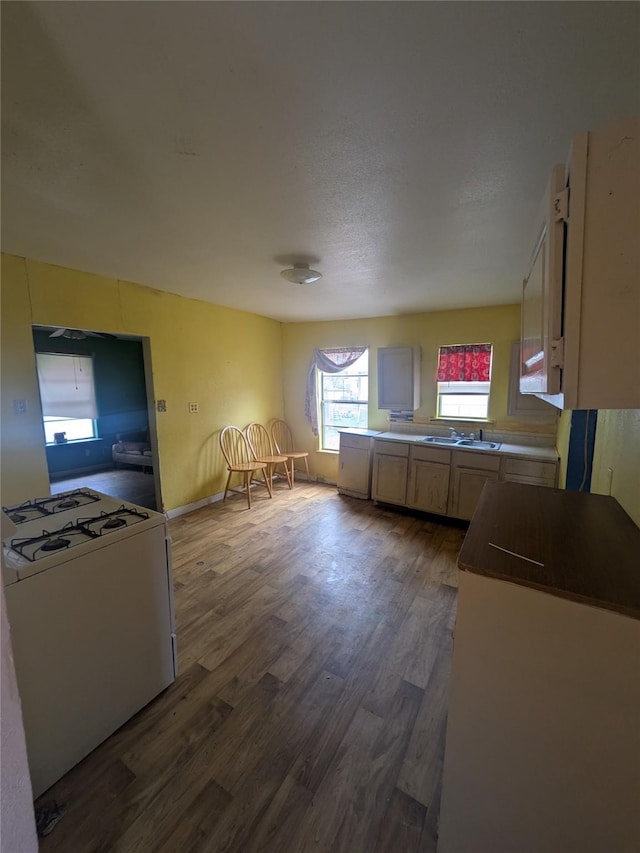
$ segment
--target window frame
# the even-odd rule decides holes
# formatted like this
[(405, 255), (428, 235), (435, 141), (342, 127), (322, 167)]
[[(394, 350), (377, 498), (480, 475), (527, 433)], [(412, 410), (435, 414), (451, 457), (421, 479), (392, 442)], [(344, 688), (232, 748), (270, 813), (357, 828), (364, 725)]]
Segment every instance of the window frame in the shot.
[[(481, 383), (469, 382), (460, 382), (459, 385), (487, 385), (486, 391), (465, 391), (462, 389), (456, 389), (453, 391), (442, 391), (440, 386), (451, 385), (455, 383), (437, 381), (436, 396), (437, 418), (449, 420), (461, 420), (484, 421), (488, 420), (490, 400), (490, 392), (491, 380)], [(468, 397), (477, 399), (482, 398), (486, 399), (486, 403), (485, 414), (481, 416), (476, 416), (467, 413), (463, 414), (442, 413), (442, 398), (451, 397)]]
[[(473, 380), (441, 381), (436, 378), (436, 418), (440, 420), (457, 421), (488, 422), (491, 400), (491, 390), (493, 375), (494, 351), (494, 344), (472, 344), (442, 345), (438, 347), (437, 363), (440, 364), (440, 358), (442, 349), (455, 346), (467, 347), (480, 346), (487, 346), (491, 348), (490, 357), (489, 380)], [(484, 398), (485, 403), (484, 414), (480, 415), (467, 412), (461, 413), (443, 413), (443, 398), (454, 397)], [(443, 386), (453, 386), (460, 386), (453, 389), (444, 390)], [(476, 390), (470, 390), (469, 386), (476, 386)]]
[[(318, 427), (319, 448), (321, 452), (337, 453), (339, 449), (339, 441), (335, 447), (328, 446), (326, 431), (332, 429), (337, 431), (349, 428), (349, 424), (327, 423), (325, 417), (325, 406), (331, 404), (341, 404), (357, 406), (360, 410), (357, 428), (368, 429), (370, 383), (369, 379), (370, 375), (369, 368), (370, 347), (366, 347), (359, 359), (350, 366), (334, 373), (323, 371), (320, 367), (316, 368), (318, 376), (317, 387)], [(352, 397), (341, 399), (330, 399), (325, 397), (325, 379), (335, 379), (340, 377), (362, 379), (366, 379), (366, 399), (360, 399)], [(367, 362), (367, 373), (352, 372), (354, 367), (366, 356)], [(364, 406), (364, 416), (366, 420), (366, 426), (361, 426), (362, 412)]]
[[(45, 350), (37, 350), (35, 354), (37, 368), (36, 373), (41, 406), (41, 418), (46, 446), (94, 440), (99, 439), (97, 419), (97, 393), (94, 366), (94, 358), (92, 354), (83, 353), (53, 352)], [(45, 414), (45, 409), (49, 410), (54, 403), (44, 401), (41, 380), (40, 357), (50, 357), (81, 360), (78, 367), (82, 367), (82, 361), (89, 365), (91, 397), (88, 407), (95, 416), (91, 417), (77, 417), (67, 414)], [(55, 434), (71, 431), (74, 424), (82, 424), (87, 429), (87, 433), (60, 441), (55, 440)], [(64, 429), (65, 425), (69, 428)], [(64, 408), (64, 404), (60, 405)]]

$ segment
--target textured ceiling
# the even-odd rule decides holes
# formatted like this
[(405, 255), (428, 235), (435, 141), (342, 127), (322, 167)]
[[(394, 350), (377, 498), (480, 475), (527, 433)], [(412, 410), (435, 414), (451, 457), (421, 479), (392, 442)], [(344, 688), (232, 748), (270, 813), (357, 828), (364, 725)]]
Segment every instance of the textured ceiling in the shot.
[[(572, 134), (640, 110), (640, 4), (609, 2), (528, 3), (344, 2), (257, 3), (163, 2), (2, 3), (2, 250), (126, 280), (284, 320), (348, 318), (517, 302), (529, 247), (531, 222), (552, 165), (564, 160)], [(325, 277), (316, 285), (288, 284), (278, 272), (295, 261), (310, 261)]]

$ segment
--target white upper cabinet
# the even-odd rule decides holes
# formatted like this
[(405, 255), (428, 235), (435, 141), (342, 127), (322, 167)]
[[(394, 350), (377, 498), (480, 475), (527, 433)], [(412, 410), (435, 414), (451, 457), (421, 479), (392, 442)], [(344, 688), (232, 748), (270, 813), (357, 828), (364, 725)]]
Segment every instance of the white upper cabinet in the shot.
[(519, 341), (514, 341), (511, 346), (507, 415), (519, 418), (524, 421), (528, 421), (540, 423), (553, 423), (559, 415), (558, 409), (543, 400), (533, 393), (522, 394), (519, 389), (520, 373), (520, 350), (521, 346)]
[(536, 227), (533, 248), (523, 284), (520, 392), (535, 394), (559, 408), (571, 409), (609, 409), (640, 408), (640, 348), (637, 344), (640, 327), (640, 119), (629, 119), (574, 137), (566, 167), (555, 167)]
[(410, 411), (416, 410), (420, 405), (421, 349), (417, 346), (412, 347), (391, 347), (378, 349), (378, 409), (384, 409)]
[(555, 350), (562, 335), (561, 317), (562, 311), (561, 301), (562, 293), (564, 239), (564, 223), (557, 209), (564, 190), (564, 166), (558, 165), (554, 169), (538, 214), (538, 227), (535, 244), (523, 284), (521, 316), (521, 370), (520, 389), (522, 393), (557, 394), (560, 390), (560, 371), (555, 369), (560, 354)]

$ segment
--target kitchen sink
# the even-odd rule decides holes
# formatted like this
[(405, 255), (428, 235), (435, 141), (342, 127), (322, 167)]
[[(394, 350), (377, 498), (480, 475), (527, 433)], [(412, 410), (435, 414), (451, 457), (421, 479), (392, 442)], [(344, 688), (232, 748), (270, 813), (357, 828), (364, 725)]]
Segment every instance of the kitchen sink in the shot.
[(423, 442), (432, 444), (459, 447), (470, 447), (481, 450), (494, 450), (500, 448), (500, 443), (488, 441), (467, 438), (440, 436), (427, 436), (422, 439)]
[(460, 439), (456, 441), (457, 446), (472, 447), (475, 449), (493, 450), (500, 448), (500, 443), (488, 441), (472, 439)]

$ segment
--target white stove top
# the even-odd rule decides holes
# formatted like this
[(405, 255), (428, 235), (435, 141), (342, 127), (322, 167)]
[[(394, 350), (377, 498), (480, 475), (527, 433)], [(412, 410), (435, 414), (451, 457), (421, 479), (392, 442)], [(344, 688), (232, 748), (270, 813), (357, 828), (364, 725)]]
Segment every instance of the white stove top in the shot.
[(166, 522), (164, 515), (90, 489), (83, 488), (43, 498), (39, 498), (14, 506), (4, 508), (5, 515), (16, 524), (16, 532), (4, 539), (2, 551), (5, 568), (3, 575), (5, 585), (25, 578), (147, 529)]

